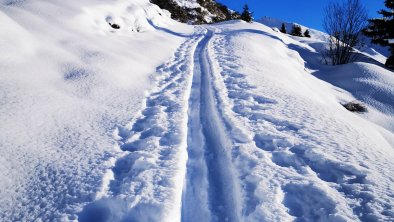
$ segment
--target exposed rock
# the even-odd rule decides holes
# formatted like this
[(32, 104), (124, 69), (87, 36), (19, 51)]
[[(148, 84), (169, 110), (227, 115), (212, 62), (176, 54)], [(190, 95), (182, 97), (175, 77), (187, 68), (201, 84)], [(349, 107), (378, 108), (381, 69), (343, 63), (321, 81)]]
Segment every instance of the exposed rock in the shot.
[(229, 9), (225, 6), (213, 0), (197, 0), (193, 1), (177, 0), (149, 0), (154, 4), (158, 5), (160, 8), (168, 10), (171, 14), (171, 18), (172, 18), (180, 22), (192, 24), (201, 24), (214, 23), (229, 20), (235, 19), (239, 19), (240, 15), (236, 12)]

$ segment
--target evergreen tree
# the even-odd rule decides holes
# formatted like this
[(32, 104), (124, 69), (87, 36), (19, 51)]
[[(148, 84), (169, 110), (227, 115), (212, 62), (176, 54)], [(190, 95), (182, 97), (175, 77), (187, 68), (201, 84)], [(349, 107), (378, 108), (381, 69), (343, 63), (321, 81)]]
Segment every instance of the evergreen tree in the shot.
[(385, 0), (385, 6), (390, 10), (382, 10), (377, 13), (382, 14), (383, 18), (369, 19), (370, 24), (367, 28), (363, 30), (364, 34), (372, 38), (372, 43), (390, 47), (391, 56), (386, 60), (386, 66), (390, 68), (394, 68), (394, 0)]
[(246, 3), (243, 9), (243, 11), (241, 15), (241, 19), (249, 23), (251, 23), (253, 21), (252, 12), (251, 13), (247, 4)]
[(283, 22), (280, 30), (280, 32), (281, 32), (286, 34), (287, 32), (286, 28), (284, 23)]
[(308, 29), (304, 32), (304, 36), (310, 38), (311, 36), (309, 30)]
[(291, 35), (296, 36), (302, 36), (302, 31), (301, 26), (297, 25), (293, 25), (291, 33)]

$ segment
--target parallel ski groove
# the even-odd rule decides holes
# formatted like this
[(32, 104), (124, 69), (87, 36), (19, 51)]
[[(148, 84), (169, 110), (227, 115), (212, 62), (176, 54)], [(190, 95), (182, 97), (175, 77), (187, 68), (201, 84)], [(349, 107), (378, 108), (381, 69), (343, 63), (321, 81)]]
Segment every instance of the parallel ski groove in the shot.
[[(212, 79), (211, 66), (209, 62), (207, 48), (213, 32), (208, 32), (207, 36), (200, 42), (196, 50), (194, 59), (195, 65), (192, 91), (189, 103), (189, 129), (188, 148), (189, 156), (185, 191), (183, 200), (182, 221), (240, 221), (239, 210), (237, 206), (235, 195), (234, 176), (231, 170), (231, 161), (229, 153), (231, 148), (231, 143), (228, 137), (224, 124), (218, 110), (214, 90), (212, 86)], [(210, 212), (207, 214), (207, 206)]]

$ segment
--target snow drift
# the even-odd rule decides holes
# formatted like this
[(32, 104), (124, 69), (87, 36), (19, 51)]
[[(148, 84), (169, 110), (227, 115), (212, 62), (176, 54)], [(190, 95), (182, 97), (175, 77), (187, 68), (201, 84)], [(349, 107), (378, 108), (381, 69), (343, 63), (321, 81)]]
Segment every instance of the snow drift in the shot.
[[(370, 43), (360, 49), (360, 55), (355, 63), (333, 67), (325, 65), (325, 61), (323, 57), (324, 51), (327, 46), (327, 34), (302, 26), (303, 30), (309, 29), (311, 34), (312, 38), (304, 38), (289, 36), (298, 42), (289, 45), (289, 47), (297, 51), (305, 61), (306, 67), (315, 76), (328, 82), (352, 95), (353, 98), (349, 98), (344, 95), (338, 97), (340, 102), (344, 104), (353, 100), (358, 100), (366, 104), (370, 111), (362, 116), (371, 121), (381, 126), (390, 132), (387, 137), (389, 141), (393, 144), (393, 140), (391, 135), (394, 131), (393, 124), (394, 119), (393, 104), (392, 100), (394, 93), (392, 85), (394, 80), (393, 72), (384, 67), (386, 59), (385, 53), (387, 53), (387, 49), (381, 47), (374, 44), (372, 49)], [(276, 19), (263, 17), (260, 22), (270, 27), (280, 27), (283, 22), (290, 31), (293, 23), (289, 23)], [(383, 134), (388, 135), (384, 131)]]

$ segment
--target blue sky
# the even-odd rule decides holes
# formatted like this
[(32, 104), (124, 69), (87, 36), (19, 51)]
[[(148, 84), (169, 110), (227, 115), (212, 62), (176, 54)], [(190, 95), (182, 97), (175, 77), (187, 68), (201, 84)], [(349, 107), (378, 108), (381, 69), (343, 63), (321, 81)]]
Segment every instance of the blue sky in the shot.
[[(261, 0), (217, 0), (230, 8), (238, 11), (242, 11), (243, 5), (247, 2), (256, 19), (265, 16), (281, 19), (290, 22), (295, 22), (315, 29), (322, 30), (322, 23), (323, 9), (330, 0)], [(370, 17), (379, 17), (377, 11), (384, 8), (384, 0), (361, 0), (364, 5), (365, 5)]]

